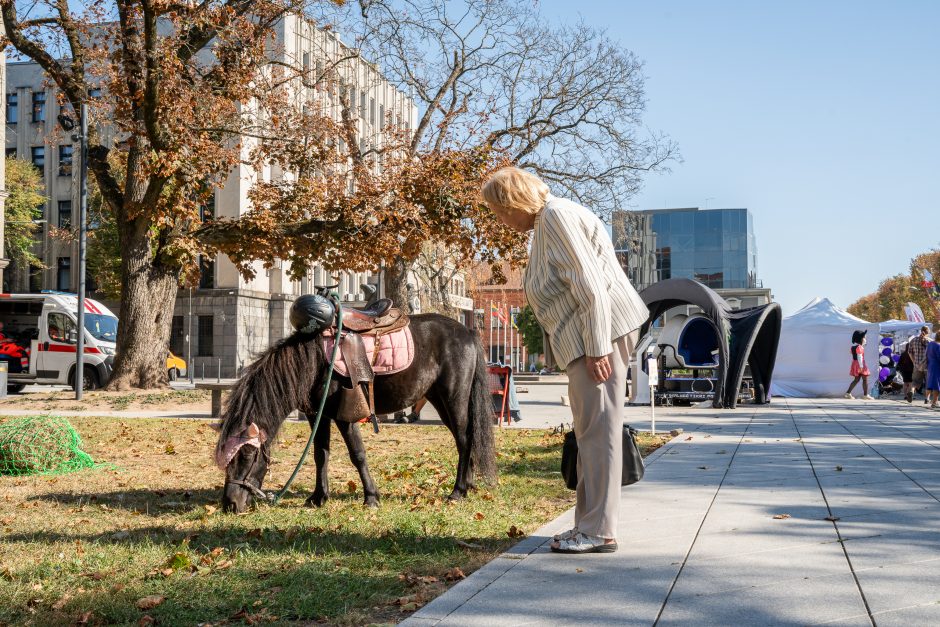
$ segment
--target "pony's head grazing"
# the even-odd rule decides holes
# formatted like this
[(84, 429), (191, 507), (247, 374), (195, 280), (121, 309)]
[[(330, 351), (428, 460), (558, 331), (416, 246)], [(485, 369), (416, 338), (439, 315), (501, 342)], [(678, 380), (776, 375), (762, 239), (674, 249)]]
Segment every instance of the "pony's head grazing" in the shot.
[(308, 335), (294, 334), (272, 346), (247, 368), (232, 389), (222, 413), (219, 438), (215, 451), (215, 461), (227, 474), (221, 502), (224, 510), (239, 513), (243, 512), (250, 506), (253, 497), (262, 496), (261, 488), (270, 460), (270, 446), (287, 416), (296, 409), (306, 409), (310, 404), (313, 390), (323, 365), (323, 354), (318, 337)]

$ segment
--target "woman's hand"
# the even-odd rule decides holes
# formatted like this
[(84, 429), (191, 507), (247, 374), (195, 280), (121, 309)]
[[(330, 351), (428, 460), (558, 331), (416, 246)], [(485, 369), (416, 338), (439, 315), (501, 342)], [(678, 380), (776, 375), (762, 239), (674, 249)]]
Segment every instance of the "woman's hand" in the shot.
[(599, 383), (603, 383), (611, 376), (612, 372), (608, 356), (594, 357), (586, 356), (586, 365), (590, 374), (595, 381)]

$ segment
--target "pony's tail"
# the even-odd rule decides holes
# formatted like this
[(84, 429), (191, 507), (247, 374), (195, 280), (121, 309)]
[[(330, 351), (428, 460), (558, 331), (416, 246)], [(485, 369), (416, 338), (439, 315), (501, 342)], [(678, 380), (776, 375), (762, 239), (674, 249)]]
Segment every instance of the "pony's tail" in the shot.
[(495, 439), (493, 431), (493, 425), (495, 417), (490, 393), (488, 371), (481, 342), (477, 331), (472, 331), (475, 342), (477, 357), (470, 396), (469, 409), (471, 444), (471, 458), (474, 470), (486, 481), (496, 480), (496, 462)]

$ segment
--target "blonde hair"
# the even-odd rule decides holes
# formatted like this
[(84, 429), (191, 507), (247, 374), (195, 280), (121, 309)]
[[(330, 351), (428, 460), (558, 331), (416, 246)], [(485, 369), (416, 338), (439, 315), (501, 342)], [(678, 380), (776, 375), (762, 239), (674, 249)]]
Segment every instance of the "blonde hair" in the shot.
[(495, 205), (508, 210), (520, 211), (531, 214), (535, 214), (542, 210), (549, 193), (549, 188), (543, 181), (533, 174), (517, 167), (504, 167), (494, 172), (482, 186), (482, 193), (485, 203), (491, 207)]

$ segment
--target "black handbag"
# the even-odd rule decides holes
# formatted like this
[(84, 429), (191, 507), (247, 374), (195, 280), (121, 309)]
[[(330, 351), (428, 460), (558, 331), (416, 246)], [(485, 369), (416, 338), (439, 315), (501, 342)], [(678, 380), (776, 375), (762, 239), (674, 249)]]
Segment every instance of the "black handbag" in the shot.
[[(622, 450), (623, 458), (622, 477), (621, 486), (630, 485), (639, 481), (643, 478), (645, 470), (643, 460), (636, 439), (637, 431), (624, 423), (623, 428), (623, 445)], [(569, 489), (576, 490), (578, 481), (577, 466), (578, 446), (574, 431), (570, 431), (565, 434), (562, 452), (561, 473), (566, 485)]]

